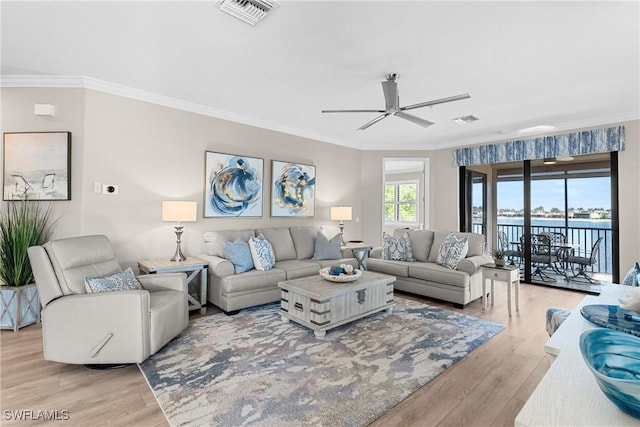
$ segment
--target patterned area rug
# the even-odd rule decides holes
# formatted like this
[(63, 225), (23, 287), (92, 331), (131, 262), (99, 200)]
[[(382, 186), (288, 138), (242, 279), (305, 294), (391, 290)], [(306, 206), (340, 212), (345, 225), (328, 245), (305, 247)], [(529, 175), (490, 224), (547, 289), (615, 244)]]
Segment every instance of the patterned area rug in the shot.
[(393, 314), (378, 313), (327, 332), (324, 338), (316, 339), (312, 331), (293, 322), (283, 323), (278, 315), (279, 303), (243, 310), (236, 317), (219, 314), (197, 319), (179, 336), (158, 353), (139, 365), (171, 426), (236, 426), (245, 425), (278, 426), (322, 425), (331, 426), (362, 426), (371, 422), (503, 329), (502, 325), (396, 297)]

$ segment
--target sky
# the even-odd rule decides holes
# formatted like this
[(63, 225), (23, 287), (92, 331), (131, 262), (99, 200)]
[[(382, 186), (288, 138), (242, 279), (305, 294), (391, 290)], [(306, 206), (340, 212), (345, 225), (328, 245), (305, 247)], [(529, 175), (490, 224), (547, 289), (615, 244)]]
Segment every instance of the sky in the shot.
[[(572, 179), (568, 180), (568, 202), (569, 208), (581, 208), (588, 209), (597, 208), (610, 209), (611, 204), (610, 177)], [(544, 180), (532, 181), (532, 199), (531, 204), (533, 210), (542, 205), (547, 212), (555, 207), (564, 212), (564, 180)], [(497, 205), (498, 209), (523, 209), (523, 182), (498, 182), (498, 188)], [(474, 194), (473, 206), (480, 206), (481, 202), (478, 195)]]

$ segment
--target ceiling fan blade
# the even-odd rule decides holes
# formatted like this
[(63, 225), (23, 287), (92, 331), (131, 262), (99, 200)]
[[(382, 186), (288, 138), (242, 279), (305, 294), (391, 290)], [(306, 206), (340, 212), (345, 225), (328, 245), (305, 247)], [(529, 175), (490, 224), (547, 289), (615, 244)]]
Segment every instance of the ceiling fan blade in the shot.
[(396, 111), (395, 115), (406, 120), (407, 120), (424, 127), (428, 127), (434, 124), (434, 123), (416, 116), (406, 113), (402, 111)]
[(392, 113), (385, 113), (381, 115), (368, 122), (359, 128), (357, 129), (360, 130), (364, 130), (376, 123), (380, 121), (391, 114)]
[(386, 111), (382, 110), (323, 110), (320, 112), (325, 113), (375, 113), (383, 113)]
[(434, 100), (402, 107), (398, 108), (403, 111), (435, 105), (450, 102), (471, 98), (471, 94), (468, 93), (464, 94)]
[(385, 100), (385, 110), (389, 111), (398, 109), (399, 100), (399, 96), (398, 92), (397, 83), (396, 81), (385, 81), (380, 84), (382, 84)]

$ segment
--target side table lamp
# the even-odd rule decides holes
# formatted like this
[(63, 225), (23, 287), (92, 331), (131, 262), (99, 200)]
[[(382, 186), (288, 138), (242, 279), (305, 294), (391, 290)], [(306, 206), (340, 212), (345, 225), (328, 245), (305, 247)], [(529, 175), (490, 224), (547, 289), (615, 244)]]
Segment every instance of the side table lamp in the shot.
[(182, 222), (194, 222), (197, 218), (197, 202), (183, 201), (162, 201), (162, 222), (176, 222), (175, 230), (177, 241), (177, 245), (175, 253), (171, 261), (183, 261), (186, 259), (181, 250), (181, 237), (183, 230)]
[(343, 232), (345, 226), (344, 221), (348, 221), (352, 220), (352, 207), (348, 206), (341, 206), (337, 207), (330, 207), (330, 219), (336, 221), (340, 221), (339, 225), (341, 237), (341, 243), (344, 247), (345, 244)]

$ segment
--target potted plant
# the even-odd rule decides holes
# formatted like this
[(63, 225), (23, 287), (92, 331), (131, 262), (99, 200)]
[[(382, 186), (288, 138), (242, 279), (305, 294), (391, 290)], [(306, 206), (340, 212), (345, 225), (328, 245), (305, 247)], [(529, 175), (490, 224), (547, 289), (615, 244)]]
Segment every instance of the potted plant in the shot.
[(17, 330), (22, 327), (39, 321), (40, 311), (40, 304), (27, 252), (30, 246), (41, 245), (47, 241), (57, 220), (52, 221), (52, 208), (50, 204), (43, 208), (38, 201), (9, 201), (0, 212), (0, 281), (2, 285), (0, 289), (0, 328)]
[(506, 254), (505, 251), (499, 248), (497, 248), (492, 250), (490, 254), (491, 254), (494, 259), (494, 263), (498, 266), (504, 266), (504, 258)]

